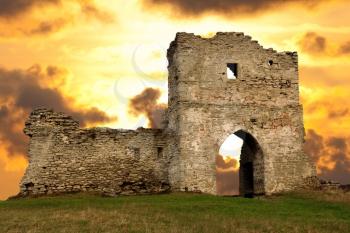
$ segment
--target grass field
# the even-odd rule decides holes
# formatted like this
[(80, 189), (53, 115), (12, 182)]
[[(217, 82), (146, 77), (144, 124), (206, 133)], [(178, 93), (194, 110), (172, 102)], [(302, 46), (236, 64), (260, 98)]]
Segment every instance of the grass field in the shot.
[(148, 196), (136, 196), (109, 198), (77, 194), (58, 197), (46, 197), (31, 199), (20, 199), (0, 202), (0, 232), (74, 232), (175, 232), (183, 232), (187, 233), (196, 232), (212, 233), (217, 232), (340, 232), (350, 232), (350, 194), (327, 194), (314, 192), (301, 194), (287, 194), (279, 196), (255, 198), (251, 199), (213, 196), (196, 194), (172, 194)]

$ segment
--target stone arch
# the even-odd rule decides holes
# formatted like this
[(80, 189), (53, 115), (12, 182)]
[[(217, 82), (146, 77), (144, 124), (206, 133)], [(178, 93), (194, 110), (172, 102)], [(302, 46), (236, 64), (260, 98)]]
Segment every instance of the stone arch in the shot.
[[(262, 149), (256, 138), (250, 133), (247, 130), (239, 129), (234, 131), (230, 135), (234, 134), (235, 135), (243, 140), (239, 164), (239, 195), (243, 196), (250, 197), (254, 195), (260, 195), (265, 193), (264, 186), (265, 179), (264, 172), (264, 154)], [(220, 145), (226, 140), (227, 137), (223, 139)]]

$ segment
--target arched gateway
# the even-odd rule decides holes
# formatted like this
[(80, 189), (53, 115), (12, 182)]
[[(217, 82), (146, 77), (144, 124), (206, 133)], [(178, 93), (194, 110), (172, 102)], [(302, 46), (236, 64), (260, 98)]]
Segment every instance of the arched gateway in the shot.
[(217, 195), (228, 195), (232, 196), (239, 195), (249, 197), (264, 194), (264, 159), (263, 152), (258, 142), (251, 134), (246, 132), (243, 130), (238, 130), (225, 139), (224, 143), (220, 147), (219, 153), (217, 157), (216, 164), (217, 168), (216, 171)]
[(240, 171), (240, 191), (241, 195), (262, 194), (268, 194), (295, 189), (305, 185), (307, 180), (316, 175), (315, 167), (303, 150), (304, 133), (302, 107), (299, 101), (298, 59), (297, 52), (277, 52), (272, 49), (265, 49), (243, 33), (217, 33), (213, 38), (202, 38), (192, 34), (178, 33), (168, 50), (169, 70), (169, 91), (168, 130), (174, 134), (169, 143), (170, 149), (169, 153), (170, 157), (169, 180), (173, 190), (179, 190), (198, 191), (216, 194), (216, 170), (215, 159), (221, 145), (227, 136), (235, 132), (237, 136), (245, 139), (242, 152)]
[(263, 152), (260, 146), (255, 138), (250, 134), (244, 131), (240, 130), (234, 133), (244, 141), (242, 148), (240, 157), (239, 180), (239, 191), (240, 195), (249, 196), (256, 194), (264, 194), (264, 161)]

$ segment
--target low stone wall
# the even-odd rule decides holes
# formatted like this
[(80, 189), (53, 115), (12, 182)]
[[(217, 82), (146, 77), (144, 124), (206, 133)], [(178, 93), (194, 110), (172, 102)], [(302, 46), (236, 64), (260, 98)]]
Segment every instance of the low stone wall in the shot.
[(166, 143), (166, 137), (161, 129), (151, 129), (125, 130), (102, 128), (80, 129), (79, 123), (63, 113), (58, 113), (44, 109), (38, 109), (32, 113), (26, 123), (24, 132), (31, 137), (29, 149), (29, 165), (20, 185), (20, 195), (37, 195), (85, 191), (102, 193), (108, 195), (126, 195), (148, 193), (161, 193), (169, 190), (168, 175), (168, 163)]

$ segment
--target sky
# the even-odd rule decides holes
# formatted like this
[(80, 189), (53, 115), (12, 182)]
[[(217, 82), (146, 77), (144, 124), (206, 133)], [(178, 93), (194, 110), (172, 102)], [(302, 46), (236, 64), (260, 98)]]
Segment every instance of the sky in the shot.
[(305, 150), (314, 159), (320, 177), (350, 184), (350, 73), (350, 3), (346, 0), (288, 0), (284, 1), (262, 0), (207, 0), (197, 1), (175, 0), (64, 0), (0, 0), (0, 200), (18, 193), (18, 185), (27, 165), (27, 147), (28, 139), (22, 132), (25, 120), (34, 107), (50, 107), (68, 113), (81, 122), (82, 127), (103, 126), (118, 128), (157, 127), (167, 100), (167, 69), (166, 50), (178, 31), (191, 32), (208, 38), (218, 31), (230, 31), (243, 32), (251, 36), (266, 48), (272, 47), (279, 51), (299, 51), (300, 96), (303, 105), (306, 137)]

